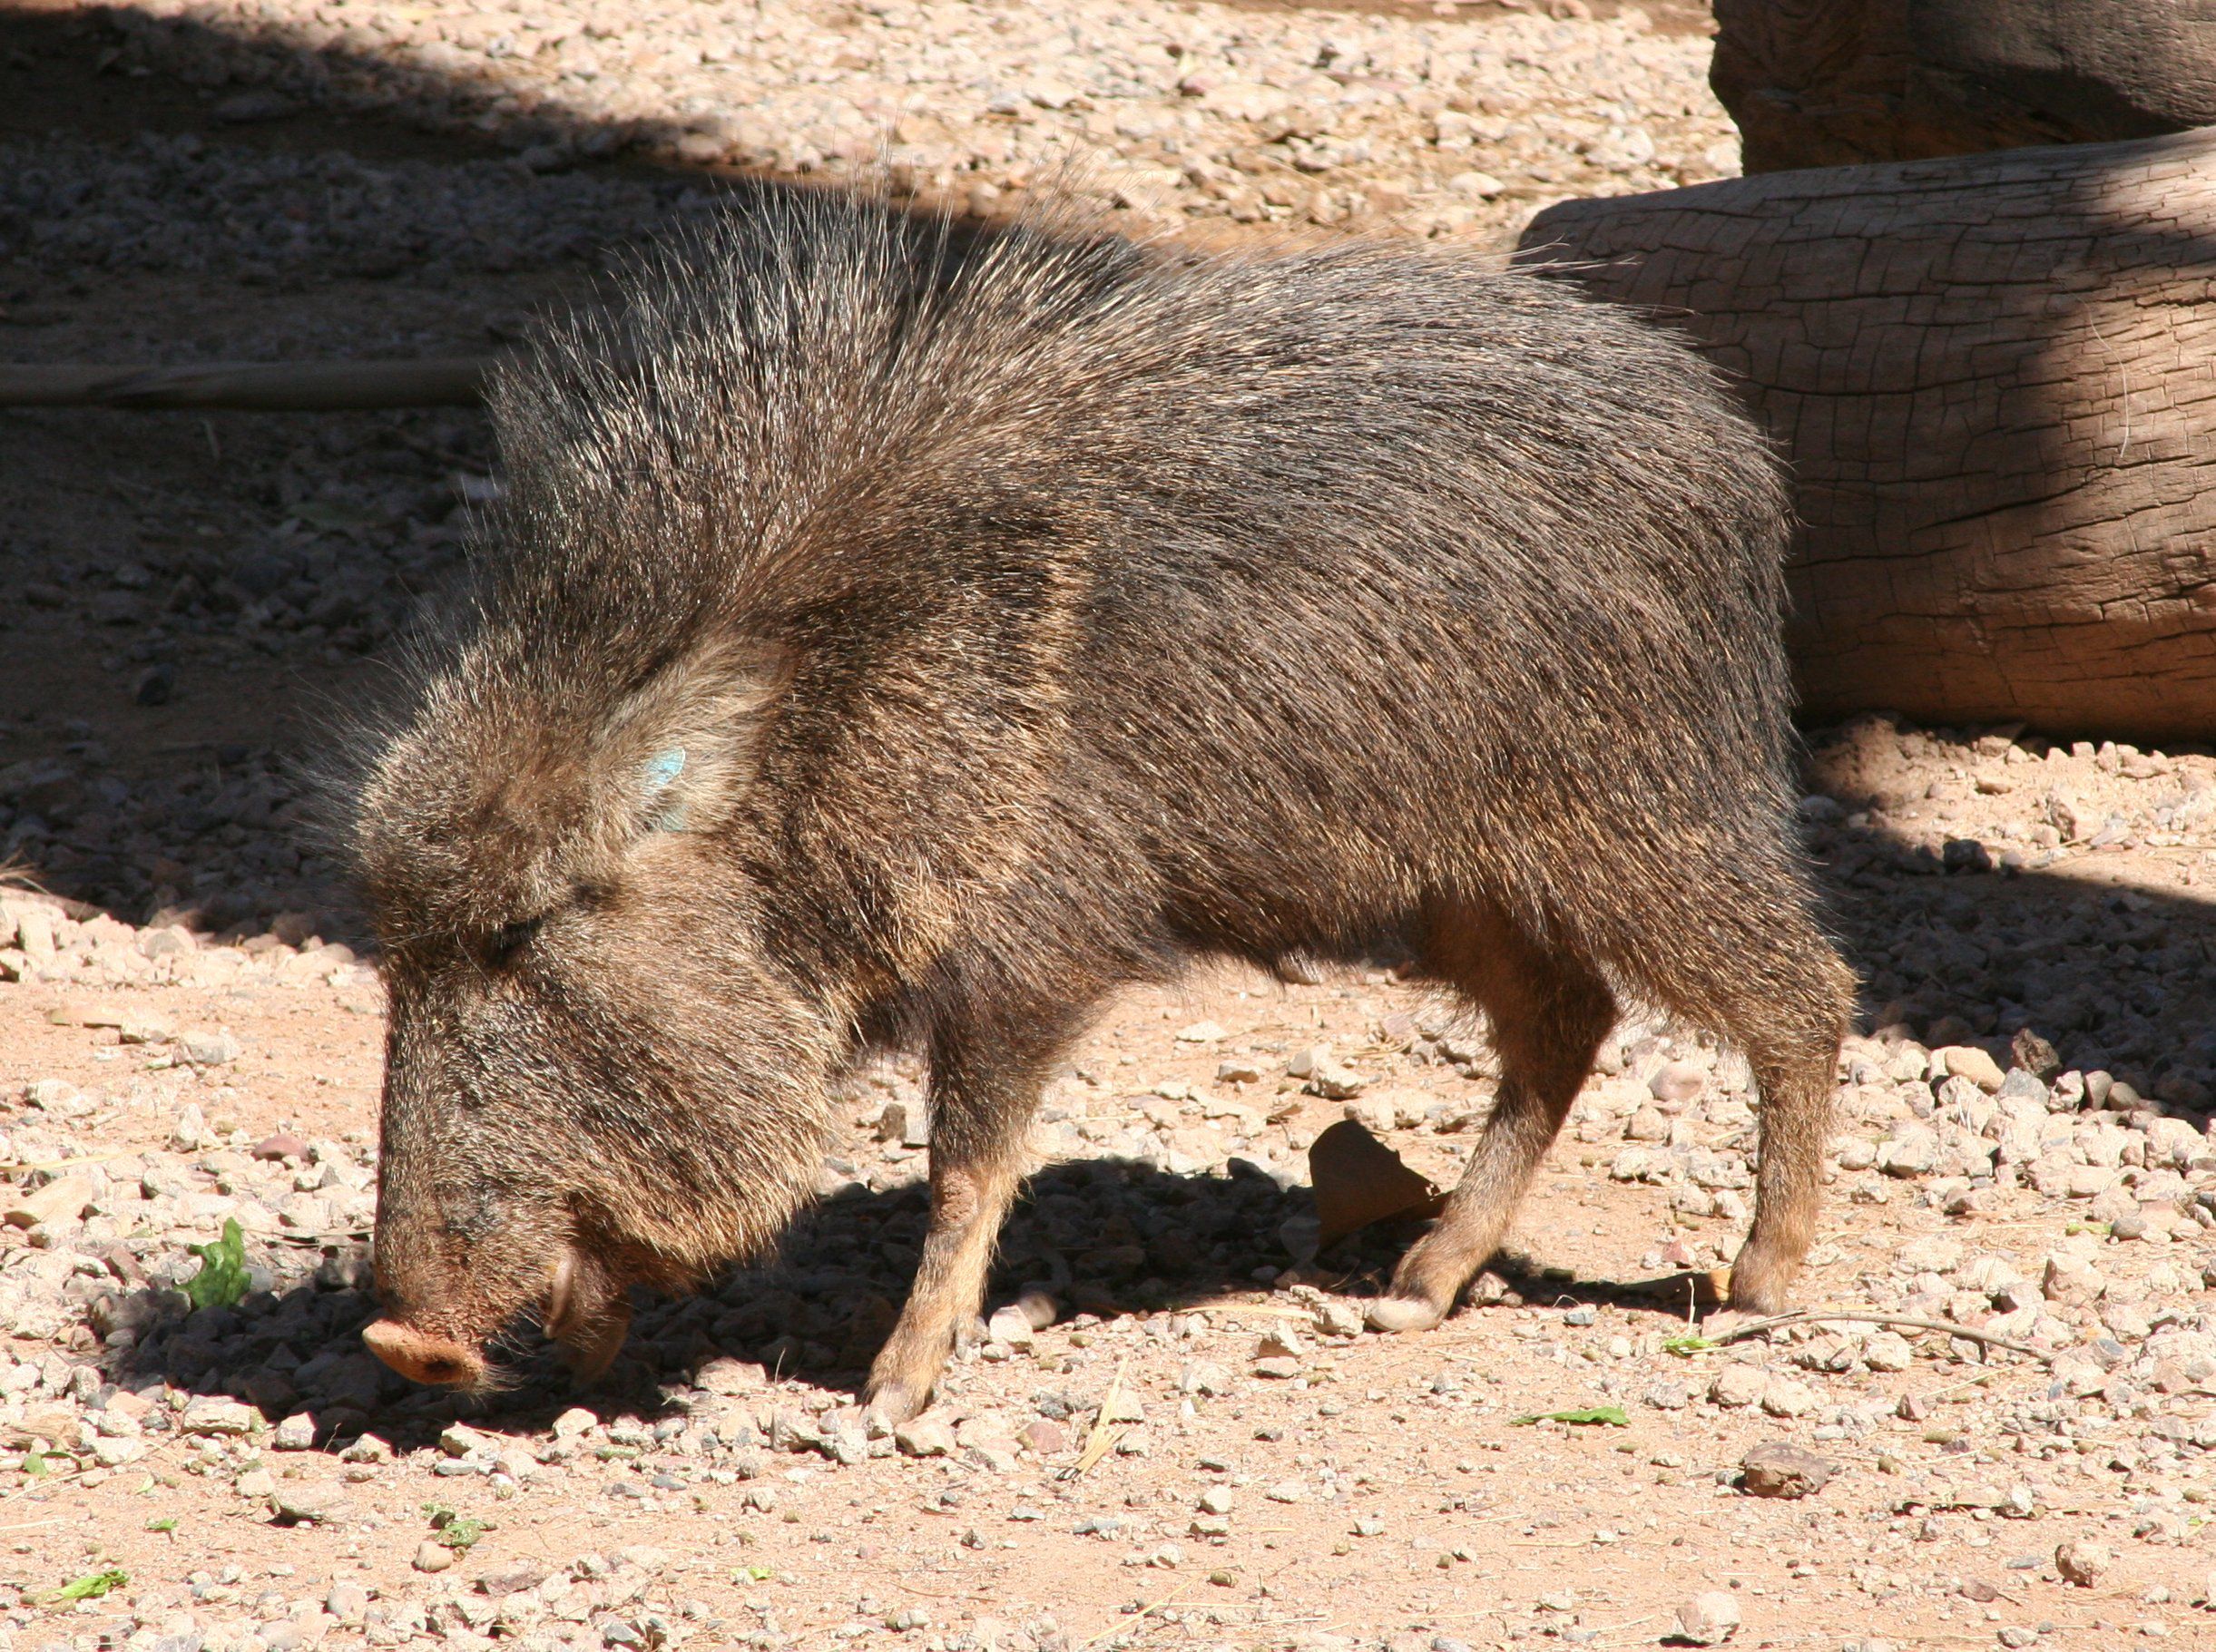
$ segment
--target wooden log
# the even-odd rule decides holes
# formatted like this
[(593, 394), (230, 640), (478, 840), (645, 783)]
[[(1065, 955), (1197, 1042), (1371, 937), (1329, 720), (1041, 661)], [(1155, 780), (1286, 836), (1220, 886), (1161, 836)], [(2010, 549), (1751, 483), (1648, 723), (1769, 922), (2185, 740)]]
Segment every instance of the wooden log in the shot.
[(0, 406), (95, 406), (145, 409), (187, 408), (277, 411), (336, 411), (475, 404), (489, 363), (474, 357), (414, 361), (250, 364), (213, 364), (186, 367), (0, 366)]
[(1935, 157), (2018, 146), (2134, 139), (2216, 123), (2216, 4), (2209, 0), (1715, 0), (1718, 35), (1711, 83), (1740, 128), (1745, 171)]
[(1680, 325), (1733, 377), (1791, 463), (1802, 526), (1789, 577), (1795, 606), (1789, 635), (1806, 709), (1818, 717), (1886, 707), (1940, 724), (2023, 721), (2051, 730), (2205, 740), (2216, 730), (2216, 130), (2131, 142), (2023, 150), (1939, 161), (1770, 174), (1646, 195), (1563, 203), (1535, 219), (1517, 255)]

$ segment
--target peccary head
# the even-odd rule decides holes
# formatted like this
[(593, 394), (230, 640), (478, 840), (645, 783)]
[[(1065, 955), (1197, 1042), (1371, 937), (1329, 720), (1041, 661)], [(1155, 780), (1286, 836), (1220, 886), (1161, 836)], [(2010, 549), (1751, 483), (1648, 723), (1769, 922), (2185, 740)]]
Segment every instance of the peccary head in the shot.
[(605, 1365), (623, 1339), (630, 1283), (682, 1286), (772, 1239), (807, 1192), (817, 1160), (827, 1035), (823, 1007), (770, 961), (762, 908), (748, 873), (750, 758), (785, 677), (778, 650), (733, 642), (632, 666), (609, 683), (614, 659), (546, 658), (510, 629), (492, 626), (427, 684), (410, 718), (384, 745), (360, 790), (354, 847), (379, 932), (390, 1006), (375, 1267), (386, 1314), (365, 1335), (385, 1362), (415, 1379), (482, 1386), (496, 1380), (486, 1347), (512, 1323), (534, 1313), (587, 1372)]
[(1070, 335), (1066, 317), (1094, 314), (1134, 264), (1121, 244), (1011, 239), (965, 276), (943, 223), (797, 195), (772, 199), (631, 280), (619, 308), (552, 327), (490, 386), (507, 491), (475, 526), (475, 580), (451, 627), (407, 668), (405, 704), (348, 746), (345, 840), (379, 934), (390, 1012), (375, 1267), (387, 1314), (365, 1335), (387, 1364), (421, 1380), (486, 1384), (502, 1330), (535, 1314), (588, 1369), (621, 1344), (629, 1284), (683, 1286), (768, 1245), (814, 1187), (832, 1079), (863, 1036), (891, 1036), (889, 1002), (930, 976), (963, 913), (1024, 870), (1019, 824), (1062, 736), (1083, 536), (1038, 531), (1037, 386), (1059, 361), (1117, 357)]

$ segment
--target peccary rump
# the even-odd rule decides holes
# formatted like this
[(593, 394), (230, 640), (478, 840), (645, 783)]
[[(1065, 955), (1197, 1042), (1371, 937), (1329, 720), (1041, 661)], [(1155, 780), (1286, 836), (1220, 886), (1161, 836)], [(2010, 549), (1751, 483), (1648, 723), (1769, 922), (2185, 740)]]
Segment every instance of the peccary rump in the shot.
[(1042, 225), (957, 248), (942, 230), (851, 199), (780, 199), (634, 275), (619, 312), (558, 326), (494, 386), (506, 493), (480, 525), (477, 582), (455, 637), (426, 653), (407, 703), (372, 738), (353, 832), (391, 996), (373, 1347), (413, 1376), (480, 1383), (502, 1327), (534, 1313), (592, 1368), (621, 1343), (632, 1282), (682, 1286), (770, 1244), (813, 1184), (838, 1077), (873, 1045), (912, 1043), (930, 1064), (934, 1217), (914, 1295), (871, 1379), (880, 1407), (913, 1412), (976, 1304), (1039, 1083), (1106, 993), (1204, 954), (1354, 956), (1393, 943), (1492, 1018), (1502, 1096), (1464, 1187), (1371, 1315), (1392, 1330), (1432, 1322), (1486, 1257), (1625, 993), (1736, 1040), (1766, 1090), (1761, 1207), (1737, 1278), (1743, 1303), (1776, 1301), (1808, 1243), (1846, 974), (1817, 928), (1789, 833), (1787, 679), (1779, 640), (1783, 505), (1773, 463), (1700, 360), (1666, 334), (1547, 280), (1417, 249), (1357, 242), (1196, 259)]

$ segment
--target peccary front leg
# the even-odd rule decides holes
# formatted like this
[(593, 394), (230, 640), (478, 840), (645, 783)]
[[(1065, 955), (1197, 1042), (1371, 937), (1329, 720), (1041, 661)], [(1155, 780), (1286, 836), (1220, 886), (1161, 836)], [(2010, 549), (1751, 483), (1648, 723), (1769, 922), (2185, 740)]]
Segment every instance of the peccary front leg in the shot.
[(1599, 977), (1571, 958), (1541, 951), (1496, 914), (1473, 912), (1436, 927), (1424, 962), (1488, 1012), (1502, 1070), (1495, 1103), (1466, 1172), (1434, 1226), (1402, 1258), (1387, 1295), (1370, 1305), (1368, 1318), (1373, 1329), (1394, 1332), (1428, 1329), (1449, 1314), (1460, 1291), (1497, 1249), (1529, 1180), (1555, 1137), (1617, 1012), (1613, 996)]
[(996, 1236), (1021, 1180), (1024, 1140), (1046, 1065), (1061, 1041), (1015, 1042), (967, 1033), (942, 1035), (933, 1042), (930, 1142), (931, 1218), (910, 1294), (891, 1335), (873, 1363), (864, 1395), (865, 1406), (889, 1422), (904, 1422), (924, 1409), (957, 1337), (966, 1333), (979, 1312)]

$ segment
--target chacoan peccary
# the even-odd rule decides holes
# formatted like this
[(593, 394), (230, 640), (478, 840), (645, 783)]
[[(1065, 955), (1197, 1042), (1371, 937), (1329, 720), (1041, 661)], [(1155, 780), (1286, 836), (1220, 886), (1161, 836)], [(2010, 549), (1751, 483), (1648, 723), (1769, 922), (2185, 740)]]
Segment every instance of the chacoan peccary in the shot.
[(1384, 1331), (1431, 1326), (1490, 1255), (1626, 997), (1717, 1031), (1750, 1058), (1762, 1097), (1758, 1212), (1731, 1278), (1735, 1306), (1775, 1309), (1811, 1240), (1834, 1061), (1853, 982), (1819, 926), (1790, 823), (1789, 683), (1779, 636), (1787, 510), (1773, 459), (1701, 363), (1672, 337), (1554, 282), (1456, 257), (1362, 242), (1186, 258), (1044, 223), (957, 249), (945, 230), (853, 199), (772, 200), (635, 271), (616, 310), (558, 325), (493, 388), (507, 491), (481, 525), (476, 582), (454, 636), (420, 663), (405, 705), (369, 738), (350, 827), (391, 1001), (371, 1348), (412, 1378), (483, 1386), (499, 1380), (487, 1345), (534, 1314), (589, 1372), (621, 1345), (633, 1283), (683, 1289), (771, 1245), (815, 1185), (838, 1080), (869, 1051), (914, 1047), (929, 1064), (931, 1222), (911, 1295), (868, 1380), (868, 1403), (895, 1420), (917, 1412), (976, 1312), (1039, 1089), (1107, 994), (1208, 956), (1352, 959), (1390, 945), (1489, 1019), (1501, 1068), (1498, 1099), (1460, 1188), (1368, 1312)]

